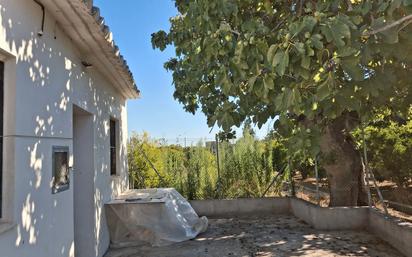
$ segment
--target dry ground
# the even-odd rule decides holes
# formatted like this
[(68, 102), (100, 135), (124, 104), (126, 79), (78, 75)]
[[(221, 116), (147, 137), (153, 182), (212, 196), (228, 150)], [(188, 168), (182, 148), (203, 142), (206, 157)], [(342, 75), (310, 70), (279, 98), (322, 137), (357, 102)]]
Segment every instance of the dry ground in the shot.
[(316, 256), (370, 256), (377, 257), (402, 256), (399, 252), (375, 236), (366, 232), (342, 231), (333, 232), (316, 230), (292, 216), (273, 216), (275, 217), (244, 219), (209, 219), (210, 225), (207, 231), (196, 239), (164, 247), (154, 247), (144, 246), (109, 250), (105, 257), (195, 257), (212, 256), (216, 257), (231, 256)]

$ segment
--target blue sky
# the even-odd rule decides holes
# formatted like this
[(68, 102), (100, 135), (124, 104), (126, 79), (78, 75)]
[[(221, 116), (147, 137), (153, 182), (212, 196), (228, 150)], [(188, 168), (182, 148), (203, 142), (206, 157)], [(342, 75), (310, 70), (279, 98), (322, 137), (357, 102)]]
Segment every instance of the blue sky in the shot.
[[(106, 23), (110, 28), (123, 56), (127, 61), (137, 84), (142, 93), (142, 98), (128, 102), (128, 119), (129, 133), (134, 132), (141, 133), (146, 130), (152, 137), (173, 139), (179, 138), (212, 138), (218, 129), (216, 128), (210, 133), (210, 129), (206, 123), (206, 118), (200, 111), (195, 115), (185, 112), (182, 107), (173, 97), (172, 75), (163, 68), (163, 63), (174, 55), (174, 50), (171, 46), (163, 52), (152, 49), (151, 40), (151, 34), (161, 29), (168, 31), (169, 27), (169, 18), (176, 15), (177, 11), (172, 0), (95, 0), (94, 4), (99, 7)], [(257, 131), (257, 135), (261, 137), (265, 135), (268, 127), (264, 126), (261, 131)]]

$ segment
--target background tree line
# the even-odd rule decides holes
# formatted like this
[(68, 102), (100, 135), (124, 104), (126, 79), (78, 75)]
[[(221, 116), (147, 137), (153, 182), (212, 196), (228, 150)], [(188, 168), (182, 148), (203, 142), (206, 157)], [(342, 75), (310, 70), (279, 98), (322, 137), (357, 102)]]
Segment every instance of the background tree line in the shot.
[[(288, 163), (285, 139), (275, 131), (270, 131), (264, 139), (258, 140), (255, 136), (250, 123), (245, 122), (242, 135), (237, 140), (222, 140), (219, 144), (220, 170), (220, 176), (218, 176), (217, 161), (215, 149), (205, 142), (199, 141), (196, 146), (184, 147), (180, 145), (166, 145), (157, 140), (150, 139), (149, 134), (135, 134), (130, 137), (128, 148), (128, 160), (131, 185), (137, 188), (166, 187), (173, 187), (189, 199), (237, 198), (242, 197), (260, 197), (273, 179)], [(399, 190), (406, 190), (412, 183), (412, 160), (412, 123), (410, 119), (401, 121), (392, 119), (388, 114), (383, 113), (375, 118), (373, 123), (365, 129), (370, 165), (379, 181), (385, 180), (395, 182)], [(314, 177), (314, 160), (297, 155), (291, 161), (294, 174), (299, 173), (303, 179), (307, 177)], [(281, 183), (289, 179), (289, 173), (287, 169), (267, 195), (279, 195)], [(352, 133), (361, 154), (363, 138), (359, 130)], [(142, 149), (163, 178), (163, 182), (142, 154)], [(320, 177), (325, 177), (325, 170), (320, 166)], [(405, 197), (401, 201), (411, 203), (412, 199)]]

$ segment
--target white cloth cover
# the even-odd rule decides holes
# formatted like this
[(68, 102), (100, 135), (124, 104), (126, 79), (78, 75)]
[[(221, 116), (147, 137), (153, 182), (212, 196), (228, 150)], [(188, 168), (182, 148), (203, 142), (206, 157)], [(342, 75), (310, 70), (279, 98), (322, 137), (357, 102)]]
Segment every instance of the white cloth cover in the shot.
[(120, 196), (115, 200), (105, 205), (106, 213), (109, 229), (112, 247), (120, 247), (148, 243), (153, 246), (162, 246), (195, 238), (198, 234), (206, 231), (208, 225), (208, 221), (206, 217), (199, 217), (186, 199), (173, 188), (161, 188), (157, 189), (153, 189), (131, 190)]

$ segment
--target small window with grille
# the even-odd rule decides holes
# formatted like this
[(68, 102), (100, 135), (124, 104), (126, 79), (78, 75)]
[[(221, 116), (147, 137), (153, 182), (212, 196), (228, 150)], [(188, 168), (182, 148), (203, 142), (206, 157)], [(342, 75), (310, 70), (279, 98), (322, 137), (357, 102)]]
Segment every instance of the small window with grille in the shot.
[(117, 175), (117, 121), (113, 119), (110, 119), (110, 174), (113, 175)]
[(70, 185), (69, 176), (69, 148), (65, 146), (54, 146), (53, 149), (52, 159), (53, 179), (53, 187), (52, 191), (54, 194), (60, 192), (64, 191), (69, 189), (69, 183)]

